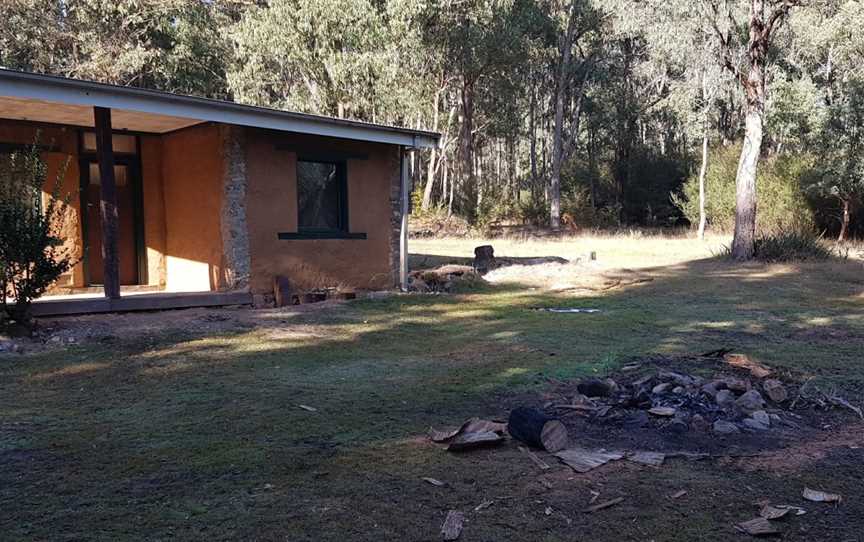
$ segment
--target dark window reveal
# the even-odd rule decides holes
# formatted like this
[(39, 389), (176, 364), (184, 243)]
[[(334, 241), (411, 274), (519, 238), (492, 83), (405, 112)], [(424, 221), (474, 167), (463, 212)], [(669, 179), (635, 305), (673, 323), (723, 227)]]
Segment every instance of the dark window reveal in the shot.
[(317, 162), (300, 160), (297, 167), (298, 217), (298, 232), (346, 232), (348, 228), (347, 211), (347, 194), (345, 164), (338, 162)]

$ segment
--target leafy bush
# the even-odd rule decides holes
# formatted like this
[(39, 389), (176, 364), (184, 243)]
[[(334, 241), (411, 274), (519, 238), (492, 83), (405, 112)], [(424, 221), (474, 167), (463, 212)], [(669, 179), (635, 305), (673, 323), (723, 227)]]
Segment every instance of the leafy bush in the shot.
[[(63, 240), (60, 236), (67, 207), (67, 201), (58, 197), (64, 172), (59, 173), (51, 193), (43, 199), (42, 193), (47, 171), (38, 149), (35, 145), (30, 149), (0, 155), (0, 308), (7, 318), (17, 324), (29, 323), (29, 311), (31, 302), (42, 295), (59, 277), (74, 265), (70, 249), (63, 247)], [(14, 298), (14, 303), (10, 303), (8, 297)]]
[(591, 205), (590, 193), (588, 189), (574, 190), (567, 194), (567, 199), (562, 202), (563, 210), (562, 216), (567, 213), (572, 219), (577, 227), (587, 229), (612, 229), (620, 227), (622, 210), (620, 205), (613, 205), (595, 207)]
[[(770, 156), (760, 162), (757, 183), (758, 211), (757, 218), (759, 231), (771, 231), (812, 229), (816, 221), (815, 213), (802, 186), (813, 172), (814, 158), (807, 154)], [(741, 145), (713, 149), (709, 156), (709, 165), (706, 177), (706, 211), (709, 227), (716, 231), (727, 232), (734, 228), (735, 214), (735, 182)], [(691, 224), (699, 224), (699, 188), (697, 171), (685, 183), (682, 197), (673, 197)]]
[(415, 212), (410, 218), (409, 224), (411, 236), (417, 238), (429, 238), (442, 236), (453, 237), (465, 237), (471, 234), (472, 230), (471, 226), (462, 218), (455, 215), (448, 215), (446, 207), (433, 207), (426, 211), (421, 211), (419, 207), (415, 207)]

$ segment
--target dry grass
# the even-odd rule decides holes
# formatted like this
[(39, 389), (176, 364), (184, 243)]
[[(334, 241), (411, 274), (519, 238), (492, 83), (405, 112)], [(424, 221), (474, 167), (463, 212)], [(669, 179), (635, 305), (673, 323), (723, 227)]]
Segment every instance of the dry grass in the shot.
[(412, 253), (460, 258), (473, 258), (473, 248), (482, 244), (493, 244), (497, 256), (529, 258), (556, 256), (570, 260), (583, 259), (593, 251), (597, 256), (596, 266), (601, 269), (637, 269), (671, 265), (711, 257), (721, 252), (723, 246), (729, 244), (730, 238), (723, 236), (710, 236), (703, 243), (690, 236), (672, 235), (650, 235), (634, 232), (628, 235), (605, 235), (597, 234), (546, 240), (472, 239), (423, 239), (411, 240), (409, 246)]
[[(463, 540), (703, 540), (726, 541), (736, 536), (730, 525), (754, 517), (758, 499), (797, 503), (804, 485), (845, 494), (841, 507), (821, 507), (785, 526), (787, 540), (853, 540), (860, 536), (864, 501), (860, 480), (861, 451), (842, 446), (805, 462), (791, 474), (722, 463), (676, 461), (659, 470), (620, 466), (583, 478), (556, 466), (546, 485), (515, 447), (452, 456), (421, 438), (428, 427), (458, 423), (471, 415), (506, 417), (508, 404), (543, 393), (551, 380), (576, 378), (617, 368), (630, 356), (651, 352), (680, 353), (731, 347), (773, 366), (822, 381), (858, 400), (864, 385), (864, 288), (861, 262), (839, 261), (801, 265), (735, 265), (710, 256), (727, 240), (634, 236), (590, 236), (552, 242), (493, 241), (497, 255), (514, 258), (575, 255), (597, 251), (596, 265), (524, 267), (485, 289), (459, 295), (409, 295), (326, 306), (321, 310), (207, 311), (81, 318), (82, 325), (94, 330), (92, 338), (29, 355), (0, 357), (0, 538), (7, 540), (436, 540), (447, 509), (465, 510), (469, 518)], [(412, 241), (413, 262), (433, 264), (470, 258), (478, 240)], [(625, 497), (621, 505), (596, 514), (581, 514), (593, 490), (604, 498)], [(596, 314), (553, 314), (529, 309), (539, 306), (599, 308)], [(603, 287), (615, 277), (652, 279)], [(686, 488), (688, 496), (672, 502), (662, 497)], [(430, 476), (448, 483), (439, 489), (420, 480)], [(487, 498), (496, 504), (480, 512), (471, 511)], [(567, 282), (574, 288), (551, 288)]]

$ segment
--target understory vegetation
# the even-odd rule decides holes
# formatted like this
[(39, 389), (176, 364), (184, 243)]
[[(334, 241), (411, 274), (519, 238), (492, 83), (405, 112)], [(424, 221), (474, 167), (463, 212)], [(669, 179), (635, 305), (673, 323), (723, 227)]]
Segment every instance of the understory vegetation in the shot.
[[(830, 230), (836, 230), (836, 220), (832, 214), (837, 207), (808, 193), (807, 188), (818, 175), (818, 158), (807, 154), (774, 155), (761, 163), (758, 175), (759, 212), (757, 220), (760, 230), (768, 232), (809, 230), (815, 233)], [(707, 170), (706, 181), (706, 210), (712, 229), (718, 233), (731, 232), (735, 223), (736, 191), (735, 181), (740, 153), (740, 145), (716, 149)], [(698, 174), (693, 174), (684, 183), (681, 195), (673, 198), (688, 221), (697, 225), (699, 218), (699, 185)]]
[(747, 158), (758, 163), (758, 229), (810, 227), (816, 233), (845, 238), (862, 232), (861, 194), (864, 190), (862, 33), (853, 31), (864, 19), (862, 0), (645, 0), (431, 0), (278, 0), (241, 2), (230, 0), (10, 0), (4, 4), (5, 19), (0, 25), (0, 66), (23, 69), (442, 132), (441, 148), (414, 154), (411, 164), (417, 214), (455, 216), (475, 227), (521, 223), (578, 228), (698, 226), (699, 220), (699, 170), (707, 164), (706, 217), (708, 228), (727, 232), (734, 219), (734, 188), (748, 113), (760, 123), (758, 151)]

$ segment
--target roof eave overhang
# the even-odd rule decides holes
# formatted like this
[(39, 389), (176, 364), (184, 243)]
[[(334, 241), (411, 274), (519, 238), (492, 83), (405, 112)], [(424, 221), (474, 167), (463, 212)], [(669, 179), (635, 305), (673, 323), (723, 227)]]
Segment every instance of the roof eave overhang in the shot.
[(439, 136), (433, 133), (414, 131), (317, 116), (294, 113), (225, 102), (124, 87), (118, 87), (63, 78), (5, 71), (0, 73), (0, 96), (6, 96), (75, 105), (99, 107), (178, 117), (207, 122), (212, 122), (331, 137), (398, 145), (415, 148), (433, 148), (438, 146)]

